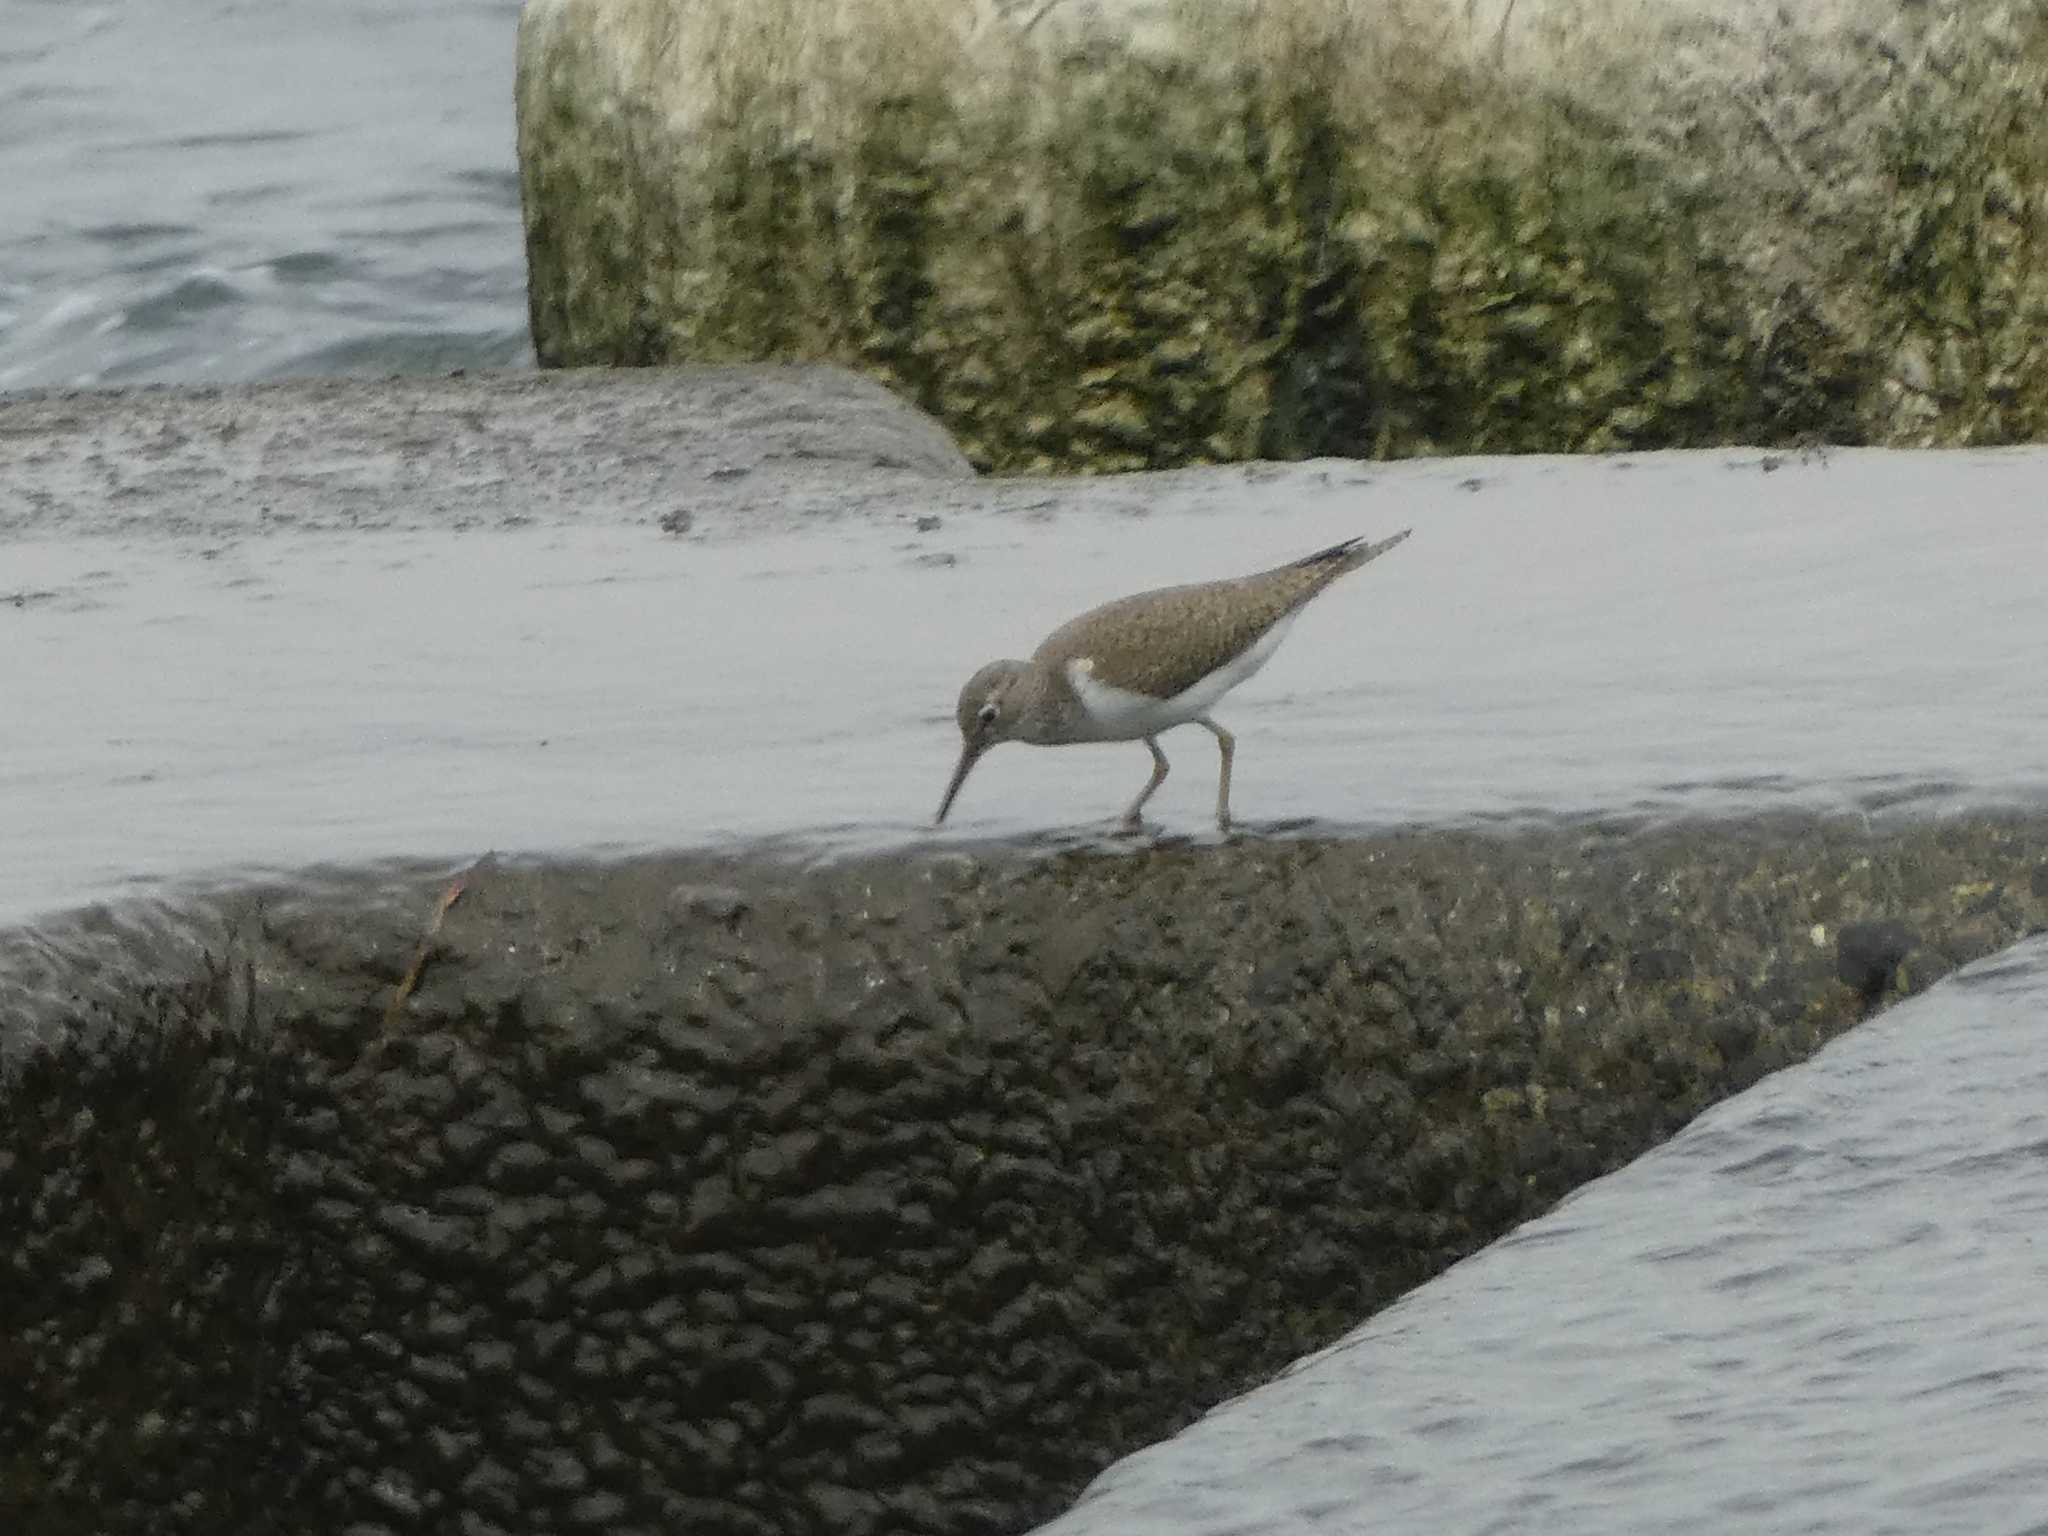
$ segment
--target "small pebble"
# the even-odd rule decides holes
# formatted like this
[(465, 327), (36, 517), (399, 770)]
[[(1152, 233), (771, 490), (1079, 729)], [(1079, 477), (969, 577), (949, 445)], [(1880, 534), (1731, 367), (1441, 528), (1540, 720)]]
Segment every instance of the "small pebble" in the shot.
[(685, 883), (672, 888), (666, 900), (666, 908), (671, 921), (680, 925), (708, 922), (733, 924), (749, 911), (749, 903), (737, 887), (706, 883)]
[(1837, 939), (1836, 973), (1840, 980), (1867, 999), (1874, 999), (1889, 986), (1894, 975), (1918, 941), (1911, 931), (1897, 921), (1866, 921), (1849, 923), (1840, 929)]

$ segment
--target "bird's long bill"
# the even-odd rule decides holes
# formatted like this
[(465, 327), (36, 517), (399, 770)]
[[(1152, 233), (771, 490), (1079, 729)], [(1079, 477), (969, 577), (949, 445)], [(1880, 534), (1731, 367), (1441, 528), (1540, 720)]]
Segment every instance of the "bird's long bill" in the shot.
[(986, 750), (985, 746), (969, 741), (964, 743), (960, 757), (944, 795), (935, 820), (935, 825), (942, 824), (973, 765)]

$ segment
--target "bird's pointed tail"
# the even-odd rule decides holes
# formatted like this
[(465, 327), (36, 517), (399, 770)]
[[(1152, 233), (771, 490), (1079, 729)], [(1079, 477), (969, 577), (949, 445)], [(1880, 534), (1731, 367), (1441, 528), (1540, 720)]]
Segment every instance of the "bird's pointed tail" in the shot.
[(1392, 549), (1410, 536), (1412, 528), (1403, 530), (1378, 542), (1368, 543), (1362, 538), (1350, 539), (1297, 560), (1294, 565), (1304, 568), (1328, 567), (1330, 579), (1360, 567)]

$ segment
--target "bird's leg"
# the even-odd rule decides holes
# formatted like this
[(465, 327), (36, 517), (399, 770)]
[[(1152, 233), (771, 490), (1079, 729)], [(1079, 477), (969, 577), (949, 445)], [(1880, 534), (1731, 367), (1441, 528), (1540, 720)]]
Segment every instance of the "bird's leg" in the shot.
[(1153, 771), (1147, 783), (1124, 814), (1123, 825), (1128, 829), (1134, 829), (1140, 825), (1142, 807), (1168, 775), (1169, 765), (1155, 738), (1148, 736), (1143, 739), (1154, 761)]
[(1228, 831), (1231, 825), (1229, 802), (1234, 751), (1234, 736), (1212, 719), (1204, 717), (1199, 721), (1216, 736), (1219, 745), (1220, 769), (1217, 805), (1217, 820), (1219, 829)]

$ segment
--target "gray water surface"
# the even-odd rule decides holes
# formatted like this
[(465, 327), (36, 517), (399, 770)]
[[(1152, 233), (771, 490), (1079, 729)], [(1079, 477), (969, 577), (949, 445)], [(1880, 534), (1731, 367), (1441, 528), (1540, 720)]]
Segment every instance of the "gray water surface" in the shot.
[(1677, 1137), (1406, 1297), (1336, 1345), (1106, 1472), (1047, 1536), (1248, 1536), (1330, 1530), (1445, 1536), (1484, 1532), (1673, 1533), (1716, 1532), (2008, 1536), (2048, 1531), (2048, 939), (2037, 939), (1965, 971), (1699, 1119)]
[[(671, 848), (778, 839), (827, 853), (1017, 837), (1103, 838), (1149, 768), (1139, 744), (997, 749), (977, 768), (943, 832), (929, 826), (957, 747), (954, 696), (982, 660), (1027, 653), (1061, 619), (1125, 590), (1254, 570), (1351, 536), (1415, 527), (1413, 539), (1317, 600), (1267, 667), (1216, 711), (1239, 736), (1233, 804), (1250, 826), (1468, 825), (1580, 816), (1656, 819), (1791, 809), (1924, 814), (2048, 799), (2048, 715), (2039, 702), (2048, 642), (2048, 547), (2040, 534), (2048, 451), (1846, 452), (1766, 470), (1756, 454), (1263, 466), (1074, 484), (900, 483), (874, 501), (849, 477), (836, 517), (676, 537), (587, 498), (527, 525), (312, 534), (205, 525), (0, 542), (0, 718), (19, 723), (0, 758), (10, 857), (0, 865), (0, 921), (170, 883), (336, 860)], [(1175, 771), (1150, 808), (1164, 833), (1210, 836), (1216, 752), (1204, 731), (1165, 737)]]
[(404, 372), (529, 361), (511, 87), (519, 0), (9, 0), (0, 9), (0, 390), (122, 382), (238, 380), (288, 374)]

